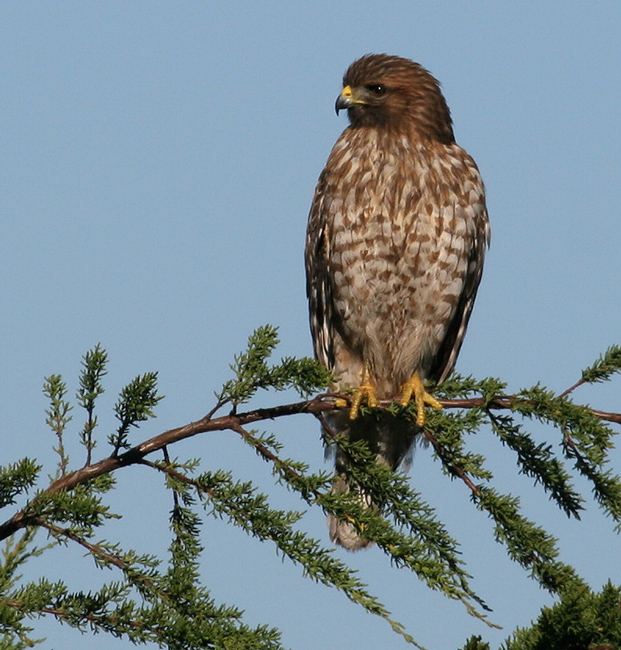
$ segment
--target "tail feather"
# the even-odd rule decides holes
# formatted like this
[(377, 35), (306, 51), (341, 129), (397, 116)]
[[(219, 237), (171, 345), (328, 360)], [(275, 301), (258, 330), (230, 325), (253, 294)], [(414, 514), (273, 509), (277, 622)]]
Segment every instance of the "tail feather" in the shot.
[[(374, 454), (378, 462), (384, 463), (394, 470), (407, 458), (420, 430), (412, 420), (393, 416), (386, 413), (378, 413), (359, 417), (355, 420), (349, 420), (346, 413), (338, 413), (331, 416), (327, 423), (332, 433), (346, 434), (351, 441), (365, 440)], [(372, 543), (359, 534), (354, 525), (348, 521), (340, 520), (332, 514), (328, 514), (328, 524), (331, 541), (353, 551), (369, 547)], [(337, 448), (335, 460), (336, 479), (332, 489), (332, 494), (343, 494), (351, 491), (347, 478), (350, 461), (346, 454)], [(378, 508), (378, 504), (373, 503), (372, 499), (363, 490), (359, 490), (358, 496), (361, 504), (367, 508)]]
[[(368, 547), (373, 543), (360, 536), (353, 524), (347, 521), (341, 520), (329, 513), (327, 517), (330, 539), (336, 544), (353, 551)], [(342, 474), (337, 479), (331, 491), (337, 494), (347, 493), (351, 490), (345, 478)], [(372, 502), (368, 495), (360, 490), (358, 497), (361, 503), (365, 507), (371, 507)]]

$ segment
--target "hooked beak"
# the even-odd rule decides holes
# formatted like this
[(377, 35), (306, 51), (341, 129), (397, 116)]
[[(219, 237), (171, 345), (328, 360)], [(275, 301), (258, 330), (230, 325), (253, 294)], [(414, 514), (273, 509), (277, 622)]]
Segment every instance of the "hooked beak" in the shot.
[(360, 103), (355, 101), (352, 89), (350, 85), (345, 86), (337, 98), (335, 105), (335, 109), (337, 116), (340, 110), (345, 109), (352, 107), (356, 103)]

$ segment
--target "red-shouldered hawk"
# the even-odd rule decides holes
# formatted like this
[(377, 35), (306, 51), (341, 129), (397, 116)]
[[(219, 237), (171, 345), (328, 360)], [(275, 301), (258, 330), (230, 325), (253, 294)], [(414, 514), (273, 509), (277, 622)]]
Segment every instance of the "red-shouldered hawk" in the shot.
[[(455, 142), (450, 111), (436, 79), (419, 64), (396, 56), (368, 54), (353, 63), (343, 77), (343, 89), (336, 102), (336, 111), (347, 109), (350, 122), (334, 146), (318, 182), (310, 212), (305, 255), (311, 328), (315, 353), (320, 362), (332, 370), (337, 381), (334, 391), (355, 387), (352, 411), (333, 416), (329, 427), (354, 439), (365, 438), (378, 459), (395, 469), (407, 453), (424, 423), (424, 405), (440, 406), (424, 389), (425, 380), (441, 383), (454, 368), (479, 285), (489, 233), (483, 183), (474, 160)], [(404, 418), (381, 419), (358, 415), (360, 400), (366, 397), (369, 405), (397, 396), (404, 405), (414, 396), (418, 415), (416, 423)], [(368, 545), (351, 524), (329, 516), (331, 539), (346, 548), (355, 549)], [(347, 491), (347, 458), (337, 450), (335, 492)]]

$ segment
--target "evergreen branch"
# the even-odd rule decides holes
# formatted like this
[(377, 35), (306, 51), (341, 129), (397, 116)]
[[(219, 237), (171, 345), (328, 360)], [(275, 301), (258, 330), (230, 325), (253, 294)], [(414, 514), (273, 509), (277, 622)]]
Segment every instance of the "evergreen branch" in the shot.
[(498, 494), (494, 489), (481, 484), (475, 485), (464, 468), (465, 462), (454, 450), (442, 443), (426, 427), (424, 434), (450, 475), (460, 478), (470, 489), (472, 500), (479, 509), (487, 512), (495, 522), (495, 539), (505, 545), (511, 558), (530, 571), (532, 577), (536, 578), (540, 584), (553, 593), (560, 593), (581, 582), (572, 568), (557, 561), (558, 551), (555, 544), (555, 540), (542, 529), (521, 515), (518, 508), (519, 500), (513, 497)]
[(139, 427), (138, 423), (155, 417), (153, 409), (163, 397), (157, 394), (157, 372), (149, 372), (137, 377), (122, 389), (120, 396), (114, 408), (116, 417), (121, 423), (117, 430), (116, 434), (109, 436), (109, 441), (114, 449), (113, 455), (117, 456), (120, 450), (129, 448), (128, 439), (128, 434), (130, 427)]
[[(193, 487), (200, 496), (207, 496), (215, 514), (227, 516), (231, 522), (262, 541), (269, 540), (274, 542), (279, 550), (296, 564), (302, 565), (307, 576), (327, 586), (332, 586), (344, 592), (349, 599), (361, 605), (369, 612), (386, 620), (392, 628), (413, 645), (424, 650), (405, 630), (401, 624), (393, 620), (384, 606), (366, 590), (366, 586), (354, 576), (354, 572), (338, 560), (332, 557), (333, 551), (322, 548), (318, 541), (290, 527), (303, 516), (300, 512), (274, 510), (269, 507), (265, 495), (257, 494), (249, 483), (233, 483), (230, 474), (224, 472), (206, 473), (196, 478), (189, 477), (167, 464), (152, 463), (143, 459), (142, 463), (167, 474), (177, 482)], [(302, 478), (293, 470), (289, 470), (290, 475), (295, 476), (299, 482)]]
[(80, 386), (76, 394), (79, 404), (87, 411), (87, 419), (82, 430), (79, 435), (87, 453), (85, 465), (91, 464), (92, 451), (95, 446), (92, 433), (97, 425), (97, 418), (94, 413), (96, 399), (105, 392), (102, 383), (102, 379), (107, 373), (106, 369), (108, 358), (106, 352), (97, 344), (94, 348), (86, 353), (83, 358), (79, 382)]
[(333, 381), (332, 374), (311, 358), (302, 358), (298, 359), (289, 357), (282, 359), (280, 364), (268, 367), (267, 360), (279, 342), (277, 328), (267, 325), (258, 328), (249, 338), (246, 351), (235, 356), (235, 362), (230, 366), (236, 378), (226, 382), (220, 392), (215, 395), (219, 402), (230, 402), (236, 405), (248, 402), (259, 389), (271, 389), (279, 391), (292, 387), (303, 397), (331, 385)]
[[(599, 593), (594, 593), (585, 585), (563, 595), (559, 602), (552, 606), (543, 608), (537, 620), (531, 628), (517, 630), (502, 646), (503, 650), (560, 650), (577, 649), (600, 650), (618, 650), (621, 646), (621, 589), (608, 582)], [(472, 650), (484, 650), (480, 647)]]
[(106, 520), (120, 518), (119, 516), (111, 512), (108, 506), (103, 505), (101, 499), (95, 492), (102, 491), (107, 491), (111, 484), (108, 476), (96, 477), (90, 482), (77, 484), (70, 493), (65, 490), (56, 491), (42, 490), (32, 499), (22, 511), (24, 518), (28, 525), (32, 525), (40, 518), (44, 518), (50, 521), (69, 524), (72, 530), (80, 534), (91, 534), (94, 528), (102, 526)]
[[(316, 416), (340, 408), (334, 405), (336, 399), (349, 400), (349, 395), (329, 393), (308, 400), (266, 408), (260, 408), (240, 413), (213, 418), (208, 415), (196, 421), (161, 433), (123, 452), (69, 473), (53, 482), (44, 492), (52, 494), (64, 490), (72, 490), (78, 485), (119, 469), (139, 462), (148, 455), (167, 446), (200, 434), (231, 429), (238, 424), (242, 426), (298, 414), (312, 414)], [(468, 409), (482, 407), (503, 410), (512, 410), (517, 402), (526, 403), (523, 399), (513, 396), (499, 396), (491, 400), (484, 398), (439, 399), (444, 409)], [(28, 525), (28, 519), (25, 511), (20, 511), (0, 525), (0, 540), (5, 539), (18, 530)], [(600, 419), (621, 422), (621, 414), (605, 413), (582, 407)], [(381, 401), (380, 406), (389, 406), (393, 404), (392, 400)]]
[(609, 380), (612, 375), (621, 371), (621, 346), (617, 345), (613, 345), (608, 348), (606, 352), (602, 355), (589, 367), (582, 372), (581, 379), (561, 394), (560, 397), (565, 397), (582, 385), (586, 383), (597, 383)]
[[(483, 602), (472, 592), (467, 583), (468, 575), (459, 567), (462, 563), (457, 557), (458, 552), (454, 541), (447, 534), (443, 526), (434, 518), (430, 507), (422, 503), (420, 497), (408, 488), (406, 482), (382, 465), (377, 463), (368, 450), (360, 447), (355, 452), (355, 445), (341, 439), (338, 444), (350, 455), (353, 481), (369, 494), (374, 503), (385, 503), (389, 513), (396, 519), (399, 525), (409, 528), (413, 536), (420, 538), (418, 542), (386, 525), (386, 520), (365, 508), (361, 508), (357, 498), (348, 499), (345, 513), (339, 511), (338, 497), (317, 490), (317, 485), (325, 485), (326, 479), (305, 476), (292, 467), (292, 461), (283, 461), (252, 434), (239, 425), (233, 428), (266, 460), (273, 464), (275, 472), (310, 505), (320, 504), (326, 511), (359, 521), (361, 517), (365, 525), (365, 536), (374, 541), (400, 566), (409, 566), (428, 586), (465, 603), (471, 598), (486, 608)], [(373, 535), (373, 528), (381, 528), (381, 534)], [(467, 607), (471, 614), (476, 611), (471, 607)], [(350, 510), (352, 504), (356, 513)], [(482, 617), (477, 611), (475, 616)]]
[(36, 483), (41, 467), (30, 459), (26, 458), (6, 466), (0, 468), (0, 508), (10, 505), (15, 503), (15, 497), (33, 487)]
[(64, 398), (67, 392), (66, 385), (62, 380), (61, 375), (51, 375), (45, 379), (43, 391), (50, 401), (50, 408), (45, 411), (47, 416), (46, 423), (56, 435), (58, 440), (58, 446), (52, 448), (59, 456), (59, 462), (58, 471), (61, 476), (66, 473), (68, 465), (68, 458), (64, 450), (63, 435), (67, 424), (73, 418), (68, 413), (73, 409), (70, 405)]
[[(469, 601), (475, 602), (484, 610), (490, 610), (470, 587), (468, 581), (471, 576), (464, 571), (457, 544), (448, 534), (444, 526), (436, 519), (434, 510), (424, 502), (418, 493), (411, 489), (405, 476), (392, 471), (382, 463), (378, 463), (364, 441), (353, 442), (332, 432), (328, 423), (322, 419), (325, 434), (349, 457), (348, 481), (352, 487), (348, 494), (326, 495), (318, 501), (324, 508), (341, 519), (352, 522), (364, 537), (376, 543), (397, 566), (409, 568), (429, 587), (463, 603), (470, 614), (493, 626)], [(361, 506), (358, 496), (359, 490), (363, 491), (373, 503), (380, 505), (380, 512)], [(397, 529), (388, 523), (388, 518), (394, 519)]]
[[(97, 629), (108, 632), (115, 629), (117, 637), (127, 633), (129, 627), (141, 631), (144, 627), (144, 622), (137, 620), (129, 620), (125, 617), (93, 613), (73, 608), (38, 606), (34, 608), (28, 605), (24, 600), (14, 599), (4, 600), (4, 605), (21, 611), (33, 614), (48, 614), (53, 616), (57, 619), (79, 629), (85, 627), (80, 623), (88, 623), (93, 630)], [(156, 635), (141, 639), (142, 642), (151, 641), (156, 641)]]
[[(163, 647), (182, 647), (191, 650), (225, 647), (250, 647), (268, 650), (282, 650), (277, 631), (261, 625), (253, 629), (239, 622), (242, 613), (234, 608), (215, 605), (203, 588), (197, 586), (198, 576), (192, 568), (197, 566), (195, 559), (201, 547), (197, 545), (197, 531), (192, 525), (192, 520), (174, 515), (177, 537), (173, 551), (172, 568), (167, 575), (161, 576), (153, 569), (158, 562), (148, 557), (136, 557), (132, 552), (121, 555), (110, 545), (92, 544), (69, 529), (64, 529), (44, 520), (32, 522), (45, 528), (57, 539), (74, 541), (86, 549), (95, 559), (99, 567), (115, 566), (123, 572), (126, 584), (109, 583), (95, 593), (69, 593), (62, 582), (50, 583), (44, 580), (27, 585), (0, 601), (4, 620), (9, 609), (15, 609), (17, 616), (49, 614), (78, 629), (109, 632), (118, 637), (126, 637), (134, 643), (152, 641)], [(137, 588), (148, 605), (139, 607), (129, 598), (131, 587)], [(18, 631), (17, 619), (10, 626), (13, 633)], [(144, 567), (151, 568), (146, 574)]]
[(29, 559), (40, 555), (52, 545), (47, 545), (43, 547), (33, 547), (32, 544), (37, 530), (33, 528), (24, 531), (18, 539), (7, 540), (4, 548), (2, 552), (2, 558), (3, 562), (0, 565), (0, 593), (4, 593), (14, 586), (18, 582), (21, 577), (17, 573), (25, 563)]
[(481, 485), (479, 498), (475, 500), (477, 507), (488, 512), (495, 522), (495, 539), (505, 545), (511, 558), (524, 568), (530, 570), (531, 577), (535, 578), (542, 586), (552, 593), (561, 594), (569, 591), (576, 586), (583, 583), (572, 567), (557, 560), (558, 552), (555, 539), (544, 530), (519, 513), (519, 498), (500, 494), (493, 489)]
[[(42, 517), (33, 518), (32, 525), (41, 527), (49, 531), (56, 539), (60, 540), (64, 539), (73, 541), (87, 550), (97, 561), (98, 566), (115, 566), (126, 573), (130, 573), (131, 569), (131, 565), (118, 555), (106, 550), (102, 545), (92, 543), (69, 528), (63, 528), (54, 524)], [(142, 576), (146, 585), (154, 586), (147, 575)]]
[[(221, 648), (251, 648), (255, 650), (283, 650), (278, 631), (262, 625), (252, 628), (235, 620), (241, 614), (235, 610), (216, 607), (211, 601), (201, 600), (189, 616), (180, 608), (155, 606), (151, 607), (139, 607), (132, 601), (124, 599), (122, 592), (104, 588), (95, 594), (70, 594), (60, 585), (51, 585), (49, 597), (51, 605), (39, 605), (45, 595), (28, 592), (24, 598), (16, 598), (0, 601), (0, 605), (17, 610), (22, 615), (34, 616), (48, 614), (65, 623), (82, 631), (107, 632), (118, 638), (125, 637), (134, 644), (154, 643), (161, 647), (189, 650), (217, 650)], [(46, 588), (49, 583), (40, 586)], [(119, 603), (112, 607), (111, 603)]]
[(544, 488), (567, 515), (580, 519), (579, 511), (584, 509), (582, 505), (584, 501), (571, 485), (569, 475), (552, 452), (552, 447), (543, 443), (536, 445), (530, 436), (522, 432), (519, 426), (515, 424), (511, 418), (496, 415), (488, 410), (488, 415), (494, 432), (498, 435), (501, 441), (516, 452), (518, 464), (521, 472), (531, 477)]
[[(0, 639), (0, 647), (12, 650), (20, 650), (32, 647), (43, 639), (30, 639), (30, 634), (33, 630), (32, 626), (25, 625), (23, 621), (24, 617), (10, 608), (3, 596), (16, 586), (21, 577), (17, 572), (30, 558), (39, 556), (47, 547), (41, 548), (33, 547), (32, 543), (36, 533), (36, 529), (27, 529), (17, 540), (8, 540), (2, 554), (3, 561), (0, 565), (0, 612), (0, 633), (4, 633)], [(12, 643), (14, 638), (17, 643)]]
[(556, 397), (539, 385), (527, 391), (523, 391), (514, 405), (514, 410), (527, 417), (534, 418), (558, 428), (563, 434), (562, 445), (566, 457), (573, 460), (576, 469), (591, 482), (596, 500), (599, 504), (615, 521), (617, 530), (621, 530), (621, 478), (606, 468), (608, 462), (608, 451), (614, 447), (613, 439), (616, 434), (589, 408), (575, 404), (565, 397)]
[(438, 457), (442, 462), (447, 472), (452, 476), (460, 479), (470, 490), (474, 497), (481, 497), (481, 488), (475, 484), (460, 463), (453, 463), (453, 455), (450, 450), (440, 443), (428, 428), (424, 428), (422, 432), (425, 438), (432, 446)]
[(574, 460), (576, 469), (592, 483), (594, 495), (599, 504), (613, 519), (616, 523), (615, 530), (621, 533), (621, 482), (618, 476), (614, 475), (608, 470), (602, 470), (585, 455), (581, 451), (580, 446), (572, 438), (569, 433), (564, 431), (563, 448), (567, 457)]
[[(193, 479), (186, 474), (195, 470), (196, 462), (171, 463), (166, 446), (203, 432), (233, 430), (271, 465), (278, 482), (296, 491), (311, 506), (317, 505), (342, 520), (348, 520), (366, 538), (377, 543), (396, 566), (413, 570), (428, 586), (464, 603), (471, 614), (486, 619), (472, 604), (487, 608), (470, 588), (457, 545), (405, 477), (376, 462), (366, 444), (332, 435), (323, 415), (350, 398), (329, 394), (293, 404), (237, 413), (237, 406), (251, 399), (259, 389), (295, 388), (303, 397), (331, 384), (333, 378), (313, 360), (286, 358), (274, 366), (267, 363), (278, 341), (276, 329), (268, 326), (251, 335), (247, 351), (235, 357), (234, 379), (224, 385), (213, 408), (200, 420), (162, 434), (130, 448), (128, 430), (151, 417), (158, 401), (155, 372), (140, 376), (123, 389), (114, 409), (120, 424), (116, 433), (108, 438), (113, 448), (111, 457), (92, 463), (95, 400), (102, 394), (107, 356), (98, 345), (84, 357), (77, 399), (88, 415), (80, 437), (87, 451), (86, 466), (69, 473), (63, 435), (70, 418), (65, 385), (57, 374), (47, 379), (44, 390), (50, 401), (47, 422), (57, 436), (58, 472), (56, 479), (0, 527), (0, 539), (28, 526), (21, 547), (8, 545), (0, 572), (0, 615), (23, 648), (30, 630), (21, 622), (26, 614), (53, 612), (73, 627), (107, 631), (139, 643), (151, 639), (162, 645), (190, 648), (246, 647), (241, 638), (252, 638), (253, 647), (280, 648), (275, 632), (261, 628), (250, 630), (239, 624), (239, 611), (215, 607), (199, 581), (200, 519), (193, 507), (197, 500), (260, 540), (275, 542), (277, 552), (290, 558), (313, 579), (338, 588), (369, 611), (386, 619), (395, 631), (416, 646), (416, 642), (354, 575), (316, 540), (294, 528), (302, 512), (276, 510), (252, 484), (236, 482), (228, 472), (207, 472)], [(563, 453), (592, 484), (596, 499), (621, 528), (621, 480), (606, 468), (615, 433), (605, 422), (621, 423), (621, 415), (574, 404), (567, 396), (581, 384), (605, 381), (621, 369), (621, 347), (614, 346), (583, 373), (581, 380), (558, 396), (539, 386), (508, 396), (500, 380), (452, 377), (435, 391), (446, 411), (428, 414), (426, 435), (447, 474), (460, 478), (468, 487), (475, 506), (493, 518), (495, 538), (507, 548), (508, 554), (546, 588), (565, 597), (585, 586), (572, 568), (559, 562), (555, 539), (520, 513), (518, 498), (499, 493), (488, 484), (492, 477), (481, 455), (465, 451), (465, 436), (489, 421), (501, 441), (516, 453), (520, 471), (534, 478), (567, 514), (578, 517), (583, 502), (549, 444), (538, 444), (515, 423), (513, 414), (551, 424), (561, 431)], [(164, 472), (175, 501), (170, 525), (174, 534), (168, 573), (158, 574), (154, 559), (119, 552), (117, 545), (90, 542), (94, 529), (113, 516), (98, 496), (111, 488), (113, 471), (139, 462)], [(123, 584), (110, 583), (94, 594), (69, 594), (62, 583), (33, 583), (4, 599), (17, 580), (16, 568), (42, 549), (25, 549), (25, 541), (37, 527), (46, 529), (56, 543), (73, 542), (86, 549), (99, 567), (115, 567), (123, 573)], [(305, 463), (281, 458), (277, 439), (248, 430), (251, 423), (308, 412), (322, 420), (327, 433), (350, 459), (347, 481), (352, 488), (347, 494), (329, 491), (330, 477), (327, 473), (310, 474)], [(14, 503), (17, 495), (33, 486), (40, 468), (27, 459), (0, 471), (0, 506)], [(407, 417), (412, 408), (398, 409), (391, 400), (383, 400), (376, 417)], [(165, 463), (150, 463), (145, 456), (161, 448)], [(369, 509), (357, 496), (362, 489), (379, 507)], [(143, 606), (139, 608), (128, 598), (133, 589), (141, 593)], [(234, 406), (230, 415), (214, 417), (228, 402)], [(188, 632), (184, 621), (196, 622)]]
[[(240, 425), (232, 427), (266, 460), (273, 464), (275, 472), (310, 505), (320, 504), (327, 512), (355, 521), (363, 526), (365, 536), (376, 543), (399, 566), (408, 567), (431, 588), (440, 591), (450, 598), (461, 600), (471, 614), (489, 623), (486, 618), (469, 603), (471, 599), (487, 610), (486, 604), (468, 587), (469, 575), (462, 569), (455, 543), (448, 535), (442, 525), (434, 518), (432, 509), (421, 501), (420, 496), (409, 489), (405, 480), (396, 475), (386, 467), (377, 463), (366, 447), (333, 438), (349, 455), (352, 481), (370, 495), (372, 502), (387, 504), (382, 515), (390, 514), (401, 527), (406, 527), (418, 541), (399, 532), (389, 525), (384, 517), (367, 508), (361, 508), (358, 499), (352, 494), (348, 496), (321, 493), (316, 486), (325, 484), (325, 477), (318, 478), (305, 476), (298, 470), (294, 469), (292, 461), (283, 461)], [(329, 433), (329, 428), (324, 421), (324, 429)]]

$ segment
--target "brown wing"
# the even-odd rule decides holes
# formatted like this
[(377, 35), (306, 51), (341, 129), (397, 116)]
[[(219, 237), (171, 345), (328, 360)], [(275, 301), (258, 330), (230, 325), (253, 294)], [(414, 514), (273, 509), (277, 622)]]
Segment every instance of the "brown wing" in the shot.
[(328, 263), (329, 253), (329, 239), (323, 206), (325, 195), (325, 180), (326, 170), (320, 176), (310, 210), (305, 247), (306, 286), (309, 303), (309, 315), (311, 332), (316, 358), (326, 367), (332, 369), (334, 365), (334, 340), (333, 336), (336, 316), (333, 305), (333, 279), (330, 272)]
[(490, 236), (488, 219), (486, 209), (483, 203), (477, 219), (477, 226), (469, 253), (467, 272), (463, 289), (453, 316), (429, 374), (429, 378), (440, 384), (446, 379), (453, 369), (463, 341), (476, 296), (477, 291), (482, 275), (485, 253), (488, 246)]

